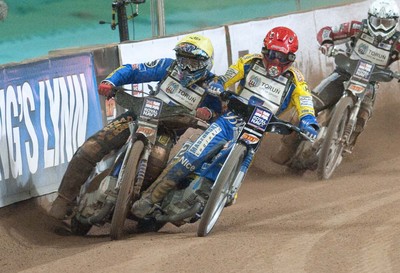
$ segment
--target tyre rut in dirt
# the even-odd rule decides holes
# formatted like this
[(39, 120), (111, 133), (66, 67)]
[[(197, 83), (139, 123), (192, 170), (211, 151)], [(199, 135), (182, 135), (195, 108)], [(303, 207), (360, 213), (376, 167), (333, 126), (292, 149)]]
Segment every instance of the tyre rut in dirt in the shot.
[(328, 126), (326, 134), (320, 153), (317, 172), (318, 179), (329, 179), (332, 175), (338, 165), (337, 163), (338, 159), (341, 155), (343, 150), (343, 144), (342, 140), (345, 129), (349, 119), (350, 114), (350, 110), (353, 105), (352, 98), (348, 97), (344, 97), (338, 102)]
[(232, 151), (223, 165), (219, 174), (215, 182), (211, 193), (201, 217), (197, 233), (198, 237), (203, 237), (207, 236), (215, 225), (223, 209), (224, 209), (228, 194), (232, 184), (234, 182), (235, 178), (240, 170), (240, 168), (245, 156), (247, 148), (243, 145), (237, 145)]
[(144, 148), (144, 143), (141, 141), (136, 141), (133, 145), (132, 149), (130, 150), (130, 154), (125, 166), (122, 167), (124, 171), (117, 198), (116, 204), (114, 210), (113, 216), (111, 222), (110, 235), (112, 240), (118, 240), (123, 237), (123, 233), (124, 223), (127, 216), (128, 210), (130, 209), (131, 201), (137, 168), (142, 152)]

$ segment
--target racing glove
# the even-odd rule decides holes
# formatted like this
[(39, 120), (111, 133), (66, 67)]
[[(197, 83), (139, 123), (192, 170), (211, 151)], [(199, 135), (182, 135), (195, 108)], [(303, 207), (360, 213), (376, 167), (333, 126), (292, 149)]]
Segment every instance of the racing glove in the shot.
[(205, 121), (209, 121), (213, 116), (213, 114), (211, 110), (209, 108), (205, 107), (199, 107), (201, 108), (197, 108), (196, 113), (196, 117), (201, 119)]
[(322, 44), (319, 49), (321, 52), (323, 54), (329, 57), (332, 56), (332, 52), (334, 48), (334, 44), (331, 42), (326, 42)]
[(209, 84), (207, 91), (210, 94), (217, 97), (221, 95), (224, 91), (224, 88), (222, 84), (216, 81), (214, 81), (210, 83)]
[(319, 127), (318, 123), (315, 117), (311, 115), (307, 115), (305, 116), (304, 116), (300, 119), (299, 128), (309, 136), (310, 138), (315, 139), (316, 139), (318, 135)]
[(102, 81), (98, 87), (98, 92), (99, 94), (104, 96), (108, 99), (114, 96), (113, 89), (114, 85), (111, 83), (106, 81)]

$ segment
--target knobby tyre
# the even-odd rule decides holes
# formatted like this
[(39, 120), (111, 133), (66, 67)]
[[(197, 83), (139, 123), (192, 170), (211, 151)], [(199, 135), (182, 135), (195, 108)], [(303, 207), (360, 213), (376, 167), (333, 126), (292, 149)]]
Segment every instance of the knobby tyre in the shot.
[(122, 166), (122, 171), (123, 171), (119, 190), (111, 222), (110, 235), (112, 240), (118, 240), (123, 237), (123, 233), (124, 223), (127, 217), (127, 214), (130, 208), (132, 200), (133, 188), (137, 171), (138, 164), (142, 154), (144, 147), (144, 142), (137, 140), (133, 145), (129, 152), (130, 153), (128, 159), (124, 162), (125, 166)]
[(205, 237), (211, 232), (224, 208), (227, 201), (228, 195), (234, 181), (240, 170), (241, 165), (243, 161), (247, 150), (246, 146), (240, 144), (235, 146), (227, 158), (221, 169), (219, 174), (214, 184), (209, 198), (207, 202), (201, 217), (197, 233), (198, 237)]
[(330, 178), (335, 170), (339, 164), (341, 159), (344, 146), (343, 136), (345, 131), (346, 126), (349, 120), (350, 116), (351, 109), (353, 105), (353, 100), (349, 97), (344, 97), (337, 104), (331, 119), (329, 123), (325, 138), (322, 145), (320, 153), (317, 171), (317, 175), (320, 180), (326, 180)]

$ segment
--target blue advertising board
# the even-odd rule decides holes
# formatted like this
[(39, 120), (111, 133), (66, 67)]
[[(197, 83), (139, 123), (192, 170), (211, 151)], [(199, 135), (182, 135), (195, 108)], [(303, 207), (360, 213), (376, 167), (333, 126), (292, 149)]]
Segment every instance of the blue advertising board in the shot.
[(44, 194), (56, 190), (67, 165), (74, 153), (83, 142), (102, 127), (101, 109), (97, 92), (93, 59), (90, 52), (73, 56), (53, 58), (0, 69), (0, 207), (17, 201)]

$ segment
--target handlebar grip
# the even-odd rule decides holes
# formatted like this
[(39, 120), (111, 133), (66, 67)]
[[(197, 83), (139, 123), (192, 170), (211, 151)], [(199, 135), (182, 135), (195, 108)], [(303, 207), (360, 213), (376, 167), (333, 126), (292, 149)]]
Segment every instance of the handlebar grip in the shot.
[(334, 57), (337, 55), (341, 54), (345, 54), (345, 52), (347, 52), (342, 49), (337, 48), (334, 46), (333, 50), (332, 48), (331, 56)]
[(231, 95), (232, 95), (234, 94), (230, 91), (226, 90), (226, 91), (221, 92), (220, 97), (222, 101), (226, 101), (230, 99)]

